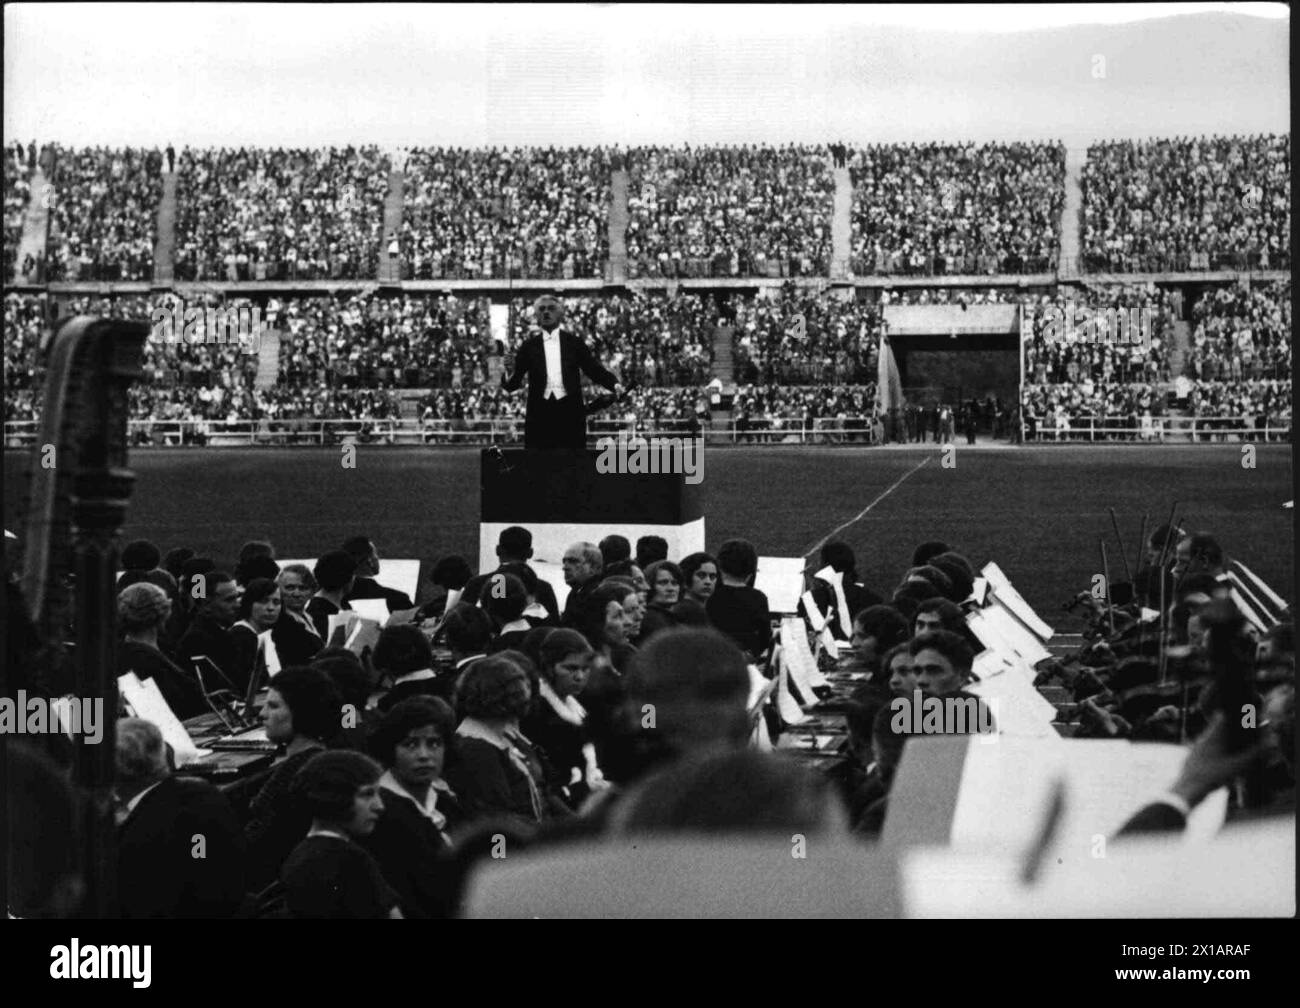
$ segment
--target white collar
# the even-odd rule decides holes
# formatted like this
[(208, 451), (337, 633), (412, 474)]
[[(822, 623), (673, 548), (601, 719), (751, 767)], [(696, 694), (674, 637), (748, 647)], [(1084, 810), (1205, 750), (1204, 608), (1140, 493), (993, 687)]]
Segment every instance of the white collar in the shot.
[[(473, 717), (466, 717), (457, 729), (456, 734), (461, 737), (481, 740), (487, 742), (500, 749), (509, 750), (514, 748), (513, 739), (495, 728)], [(518, 737), (527, 741), (522, 734), (516, 730)]]
[(168, 778), (163, 778), (139, 792), (127, 802), (122, 811), (119, 822), (123, 822), (128, 819), (140, 802), (149, 792), (153, 790)]
[(575, 696), (571, 696), (561, 699), (547, 680), (543, 678), (538, 681), (539, 696), (544, 699), (561, 719), (570, 724), (580, 726), (585, 723), (587, 713)]
[(391, 770), (386, 770), (378, 781), (380, 787), (410, 801), (427, 818), (441, 830), (445, 825), (447, 817), (436, 809), (439, 791), (451, 797), (453, 793), (448, 785), (440, 778), (431, 781), (427, 799), (422, 803), (403, 786), (393, 775)]
[(467, 664), (480, 658), (486, 657), (486, 653), (481, 653), (479, 654), (471, 655), (457, 662), (454, 668), (458, 670), (466, 666)]
[(543, 340), (552, 341), (558, 341), (561, 333), (561, 327), (557, 327), (552, 332), (548, 333), (544, 330), (540, 330)]
[(431, 669), (421, 669), (394, 678), (393, 683), (394, 686), (404, 683), (421, 681), (436, 678), (436, 673)]
[(520, 618), (503, 625), (499, 632), (498, 636), (508, 633), (520, 630), (527, 631), (532, 629), (531, 625), (525, 620)]

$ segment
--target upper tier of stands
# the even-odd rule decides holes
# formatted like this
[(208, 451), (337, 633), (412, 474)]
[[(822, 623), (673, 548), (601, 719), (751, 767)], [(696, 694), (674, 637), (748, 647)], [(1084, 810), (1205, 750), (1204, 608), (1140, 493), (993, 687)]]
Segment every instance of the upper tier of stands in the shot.
[(1180, 138), (1102, 143), (1090, 147), (1083, 172), (1082, 249), (1088, 271), (1143, 272), (1196, 269), (1288, 269), (1290, 260), (1290, 136)]
[[(51, 147), (47, 261), (22, 270), (31, 281), (176, 279), (218, 282), (373, 280), (390, 252), (406, 280), (599, 280), (615, 274), (610, 241), (622, 240), (628, 279), (828, 277), (846, 264), (854, 277), (1054, 273), (1059, 266), (1066, 188), (1081, 186), (1080, 239), (1088, 273), (1289, 269), (1290, 138), (1286, 135), (1114, 142), (1092, 146), (1078, 178), (1069, 175), (1063, 143), (875, 145), (852, 152), (844, 172), (822, 146), (661, 148), (475, 149), (414, 148), (394, 161), (375, 147), (314, 149), (183, 149), (164, 215), (164, 158), (158, 150)], [(6, 150), (5, 253), (11, 276), (30, 196), (31, 156), (16, 144)], [(152, 262), (156, 244), (175, 264)], [(160, 242), (159, 222), (175, 241)]]
[(1065, 145), (1056, 143), (877, 145), (858, 151), (850, 163), (853, 182), (853, 268), (855, 273), (954, 274), (1038, 273), (1053, 271), (1060, 244), (1060, 220), (1065, 198)]

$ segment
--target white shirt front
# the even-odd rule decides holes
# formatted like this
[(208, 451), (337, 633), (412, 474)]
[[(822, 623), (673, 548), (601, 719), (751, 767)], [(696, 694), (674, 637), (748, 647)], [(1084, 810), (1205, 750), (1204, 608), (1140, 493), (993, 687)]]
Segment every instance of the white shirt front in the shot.
[(561, 359), (560, 332), (558, 327), (550, 333), (543, 332), (542, 337), (547, 375), (546, 380), (546, 390), (544, 398), (557, 400), (565, 398), (567, 394), (563, 382)]

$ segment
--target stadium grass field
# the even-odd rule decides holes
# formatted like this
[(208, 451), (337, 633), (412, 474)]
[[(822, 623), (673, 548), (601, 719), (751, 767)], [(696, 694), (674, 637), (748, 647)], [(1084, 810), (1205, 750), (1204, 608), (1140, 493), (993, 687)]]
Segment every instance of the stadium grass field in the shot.
[[(1166, 520), (1175, 499), (1189, 527), (1216, 532), (1230, 555), (1247, 563), (1288, 601), (1294, 600), (1294, 512), (1281, 506), (1294, 497), (1291, 445), (1260, 445), (1255, 470), (1243, 469), (1241, 444), (1178, 446), (956, 446), (956, 467), (944, 469), (937, 445), (879, 448), (776, 446), (707, 448), (703, 482), (707, 545), (711, 550), (728, 537), (745, 536), (767, 555), (803, 556), (835, 530), (855, 548), (865, 583), (887, 595), (921, 540), (943, 537), (978, 564), (994, 558), (1047, 622), (1064, 631), (1080, 626), (1061, 606), (1101, 571), (1099, 537), (1106, 536), (1114, 578), (1124, 574), (1106, 508), (1115, 508), (1131, 563), (1143, 510), (1151, 514), (1149, 528)], [(363, 531), (376, 539), (384, 556), (430, 561), (458, 552), (474, 563), (478, 553), (478, 449), (358, 447), (356, 469), (342, 469), (339, 448), (149, 449), (131, 453), (137, 479), (123, 538), (147, 537), (166, 549), (185, 544), (228, 565), (248, 538), (270, 538), (281, 556), (313, 556), (338, 545), (346, 535)], [(5, 452), (5, 527), (21, 530), (30, 453)]]

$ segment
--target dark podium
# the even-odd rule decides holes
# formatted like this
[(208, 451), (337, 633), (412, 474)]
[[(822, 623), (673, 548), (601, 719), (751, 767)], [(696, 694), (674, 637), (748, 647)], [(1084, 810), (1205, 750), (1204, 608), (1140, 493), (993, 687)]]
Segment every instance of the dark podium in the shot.
[(499, 565), (494, 551), (501, 531), (515, 525), (528, 529), (533, 536), (534, 563), (559, 565), (567, 547), (577, 541), (599, 542), (605, 535), (621, 534), (634, 544), (643, 535), (660, 535), (667, 541), (669, 557), (675, 559), (704, 548), (704, 523), (700, 483), (688, 483), (684, 473), (599, 472), (596, 465), (601, 451), (530, 451), (519, 449), (485, 449), (481, 454), (480, 570), (493, 570)]

